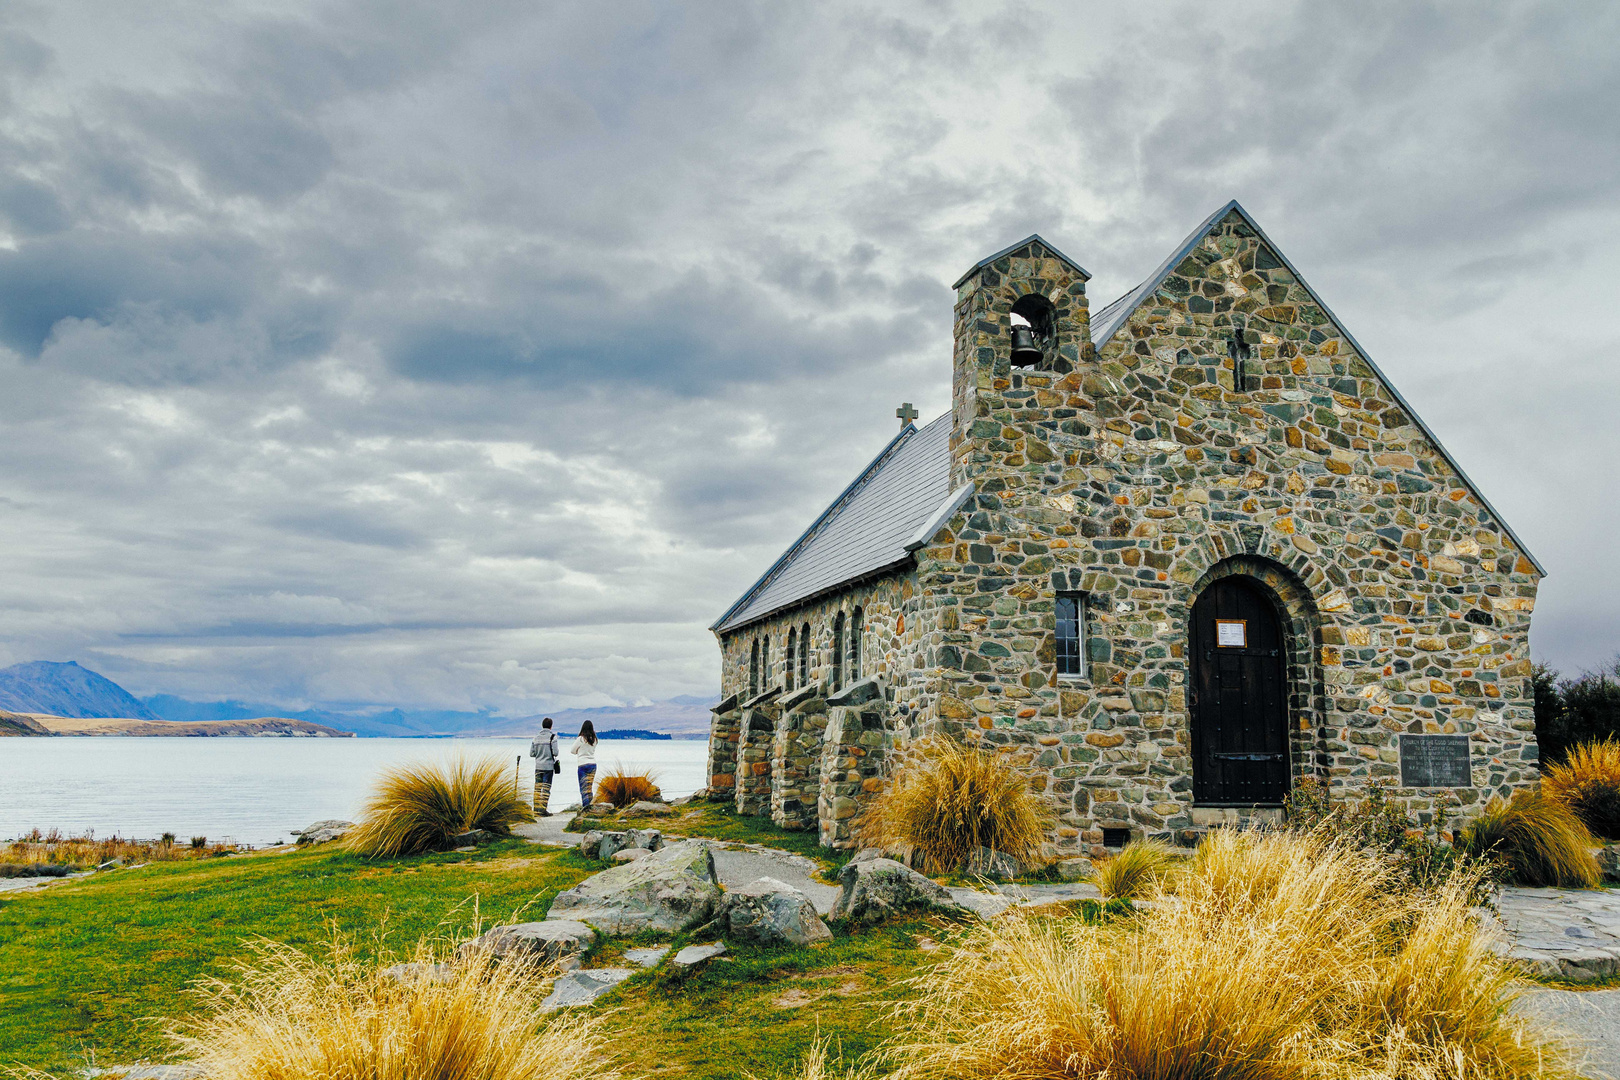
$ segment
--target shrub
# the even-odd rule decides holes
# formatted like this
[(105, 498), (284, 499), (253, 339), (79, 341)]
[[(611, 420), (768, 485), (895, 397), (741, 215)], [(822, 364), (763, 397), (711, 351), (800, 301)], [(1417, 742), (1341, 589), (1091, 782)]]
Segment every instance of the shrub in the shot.
[(661, 801), (662, 794), (651, 772), (628, 773), (617, 767), (598, 778), (594, 800), (608, 803), (620, 810), (638, 801)]
[(1610, 738), (1580, 744), (1571, 749), (1562, 761), (1547, 768), (1541, 786), (1546, 794), (1567, 807), (1595, 834), (1608, 840), (1620, 840), (1620, 741)]
[(458, 756), (446, 766), (435, 763), (419, 763), (385, 770), (364, 807), (361, 819), (346, 841), (350, 849), (370, 857), (388, 857), (447, 849), (456, 835), (476, 828), (506, 834), (514, 823), (533, 820), (533, 812), (526, 799), (519, 797), (503, 760), (491, 757), (473, 762)]
[(1333, 802), (1328, 787), (1311, 777), (1297, 783), (1284, 801), (1284, 819), (1288, 828), (1298, 832), (1317, 833), (1327, 843), (1358, 848), (1386, 855), (1393, 872), (1386, 882), (1393, 889), (1432, 888), (1446, 883), (1458, 872), (1467, 871), (1479, 882), (1481, 903), (1489, 891), (1491, 872), (1474, 873), (1473, 859), (1451, 845), (1439, 842), (1419, 831), (1419, 824), (1391, 795), (1388, 783), (1382, 780), (1371, 781), (1360, 799)]
[(1026, 914), (1007, 916), (968, 930), (937, 966), (911, 981), (917, 998), (896, 1008), (900, 1029), (886, 1050), (897, 1078), (1108, 1077), (1112, 1080), (1296, 1080), (1301, 1077), (1436, 1078), (1574, 1080), (1568, 1049), (1542, 1035), (1534, 1021), (1511, 1013), (1510, 973), (1469, 918), (1467, 876), (1423, 896), (1387, 892), (1385, 861), (1373, 852), (1327, 844), (1316, 835), (1215, 832), (1175, 886), (1175, 900), (1102, 925)]
[(1458, 845), (1475, 857), (1497, 860), (1512, 879), (1527, 886), (1593, 887), (1599, 882), (1602, 873), (1591, 851), (1596, 840), (1568, 808), (1539, 791), (1518, 790), (1508, 802), (1494, 796), (1481, 814), (1462, 830)]
[(481, 1080), (580, 1080), (617, 1075), (604, 1068), (605, 1044), (596, 1021), (571, 1014), (543, 1014), (539, 1009), (551, 971), (526, 963), (496, 963), (487, 951), (476, 952), (451, 966), (431, 967), (441, 957), (427, 944), (418, 945), (413, 958), (423, 975), (401, 978), (360, 960), (345, 942), (334, 942), (325, 957), (313, 958), (293, 948), (262, 941), (250, 944), (250, 960), (238, 966), (235, 980), (210, 980), (198, 992), (205, 1005), (200, 1016), (173, 1027), (171, 1034), (182, 1054), (195, 1060), (210, 1080), (325, 1080), (330, 1077), (365, 1077), (369, 1080), (414, 1080), (426, 1077), (454, 1077)]
[(201, 850), (206, 848), (208, 844), (206, 836), (193, 836), (190, 841), (190, 845), (193, 850)]
[(939, 738), (917, 743), (914, 754), (899, 769), (862, 815), (859, 830), (863, 843), (880, 847), (900, 843), (912, 845), (921, 852), (926, 871), (941, 874), (962, 867), (978, 848), (991, 848), (1027, 862), (1035, 858), (1045, 837), (1049, 814), (1029, 788), (1026, 779), (1008, 762), (992, 754)]
[(1096, 871), (1095, 881), (1103, 896), (1109, 898), (1133, 899), (1149, 895), (1167, 880), (1179, 859), (1168, 845), (1156, 840), (1133, 840), (1125, 845), (1119, 853), (1103, 861)]

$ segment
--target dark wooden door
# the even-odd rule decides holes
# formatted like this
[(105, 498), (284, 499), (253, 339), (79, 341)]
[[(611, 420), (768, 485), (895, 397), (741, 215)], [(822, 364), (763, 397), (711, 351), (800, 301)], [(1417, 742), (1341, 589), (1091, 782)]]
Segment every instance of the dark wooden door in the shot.
[(1289, 788), (1288, 729), (1284, 642), (1281, 625), (1273, 607), (1254, 584), (1238, 575), (1216, 581), (1201, 594), (1193, 608), (1190, 635), (1191, 654), (1191, 730), (1194, 765), (1194, 796), (1197, 803), (1212, 805), (1278, 804)]

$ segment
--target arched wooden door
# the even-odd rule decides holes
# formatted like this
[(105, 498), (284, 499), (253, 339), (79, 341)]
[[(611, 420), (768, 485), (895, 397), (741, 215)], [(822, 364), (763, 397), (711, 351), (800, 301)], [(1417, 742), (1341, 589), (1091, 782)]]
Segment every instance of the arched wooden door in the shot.
[(1280, 804), (1289, 789), (1288, 730), (1284, 632), (1275, 610), (1256, 584), (1240, 575), (1214, 581), (1194, 603), (1190, 631), (1191, 659), (1191, 725), (1195, 803), (1207, 805)]

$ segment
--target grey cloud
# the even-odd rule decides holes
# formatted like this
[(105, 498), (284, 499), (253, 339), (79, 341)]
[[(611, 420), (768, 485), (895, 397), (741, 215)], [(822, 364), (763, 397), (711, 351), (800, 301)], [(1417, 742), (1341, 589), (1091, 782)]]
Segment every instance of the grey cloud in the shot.
[(79, 657), (140, 691), (285, 702), (519, 709), (712, 691), (716, 656), (705, 627), (893, 435), (900, 399), (933, 416), (949, 406), (951, 281), (980, 256), (1038, 230), (1091, 270), (1094, 306), (1136, 283), (1202, 216), (1236, 194), (1254, 211), (1552, 569), (1536, 619), (1536, 651), (1568, 667), (1598, 663), (1620, 643), (1612, 609), (1620, 573), (1597, 564), (1620, 502), (1606, 408), (1620, 393), (1604, 290), (1616, 271), (1616, 15), (1605, 5), (1378, 5), (1352, 13), (1305, 4), (1155, 7), (850, 3), (821, 7), (294, 5), (267, 12), (152, 7), (125, 30), (56, 5), (0, 12), (0, 505), (2, 660)]

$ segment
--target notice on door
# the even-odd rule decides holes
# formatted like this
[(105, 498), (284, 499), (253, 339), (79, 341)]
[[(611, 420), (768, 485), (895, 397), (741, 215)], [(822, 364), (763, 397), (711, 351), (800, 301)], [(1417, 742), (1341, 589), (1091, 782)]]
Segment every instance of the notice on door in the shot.
[(1245, 620), (1216, 620), (1216, 643), (1218, 647), (1230, 647), (1243, 648), (1247, 645)]
[(1463, 735), (1400, 734), (1399, 739), (1399, 754), (1402, 785), (1408, 787), (1472, 787), (1469, 738)]

